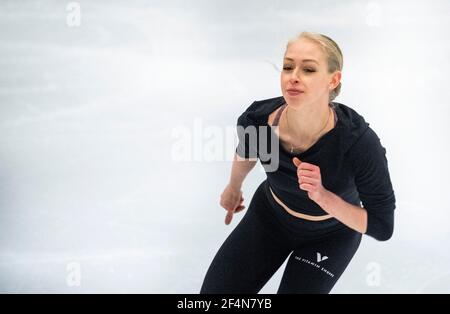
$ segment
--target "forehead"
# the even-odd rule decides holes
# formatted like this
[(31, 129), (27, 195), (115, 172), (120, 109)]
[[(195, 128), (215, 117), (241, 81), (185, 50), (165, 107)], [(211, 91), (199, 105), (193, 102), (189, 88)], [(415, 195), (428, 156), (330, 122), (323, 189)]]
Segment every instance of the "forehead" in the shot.
[(317, 63), (321, 63), (324, 57), (323, 53), (318, 44), (307, 39), (302, 38), (290, 44), (286, 51), (285, 56), (285, 60), (290, 61), (306, 62)]

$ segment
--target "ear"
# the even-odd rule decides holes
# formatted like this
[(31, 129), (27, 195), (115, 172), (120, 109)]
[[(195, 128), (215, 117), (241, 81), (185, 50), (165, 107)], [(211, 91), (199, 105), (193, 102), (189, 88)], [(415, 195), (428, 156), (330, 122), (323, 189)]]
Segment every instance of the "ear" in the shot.
[(342, 72), (338, 70), (333, 73), (331, 82), (330, 83), (330, 90), (332, 90), (336, 88), (339, 84), (341, 80), (342, 74)]

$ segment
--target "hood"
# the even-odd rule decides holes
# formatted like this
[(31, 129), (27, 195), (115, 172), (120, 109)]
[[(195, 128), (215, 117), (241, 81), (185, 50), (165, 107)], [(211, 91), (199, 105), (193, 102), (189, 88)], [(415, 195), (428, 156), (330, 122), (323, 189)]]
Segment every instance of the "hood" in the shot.
[(341, 121), (337, 124), (339, 136), (341, 141), (341, 145), (343, 153), (347, 152), (369, 128), (369, 123), (356, 111), (352, 108), (341, 103), (337, 102), (332, 102), (335, 106), (338, 117)]

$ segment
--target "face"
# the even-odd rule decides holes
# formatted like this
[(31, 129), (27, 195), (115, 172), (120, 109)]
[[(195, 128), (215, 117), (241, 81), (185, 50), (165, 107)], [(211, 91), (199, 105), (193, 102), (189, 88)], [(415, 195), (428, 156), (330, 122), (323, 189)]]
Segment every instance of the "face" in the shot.
[[(329, 103), (329, 94), (339, 83), (341, 76), (340, 70), (329, 75), (327, 68), (328, 66), (325, 54), (315, 42), (305, 38), (301, 38), (289, 45), (285, 53), (283, 63), (283, 69), (281, 73), (281, 87), (283, 96), (290, 105), (308, 104)], [(298, 93), (290, 93), (287, 89), (296, 89), (303, 92)]]

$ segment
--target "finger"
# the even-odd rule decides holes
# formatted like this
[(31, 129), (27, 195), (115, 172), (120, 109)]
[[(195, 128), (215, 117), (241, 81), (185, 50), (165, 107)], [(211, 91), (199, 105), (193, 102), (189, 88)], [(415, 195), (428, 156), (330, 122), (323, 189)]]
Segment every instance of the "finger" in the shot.
[(233, 216), (233, 212), (232, 210), (228, 210), (227, 214), (225, 218), (225, 224), (228, 225), (229, 225), (231, 221)]
[(237, 213), (243, 210), (245, 207), (246, 206), (242, 205), (238, 207), (235, 211), (235, 213)]
[(296, 157), (294, 157), (293, 160), (293, 162), (297, 168), (302, 162), (302, 161)]
[(318, 173), (315, 171), (307, 169), (303, 169), (299, 168), (297, 170), (297, 175), (299, 178), (302, 177), (307, 177), (316, 178), (318, 177)]
[(301, 167), (302, 168), (298, 168), (297, 173), (297, 174), (302, 175), (308, 176), (312, 175), (316, 173), (317, 172), (311, 169), (305, 169)]
[(306, 183), (314, 185), (318, 183), (318, 180), (315, 178), (308, 177), (302, 176), (303, 177), (299, 178), (298, 182), (301, 184)]
[(309, 190), (313, 189), (313, 186), (311, 184), (303, 183), (299, 185), (299, 188), (303, 190), (309, 191)]
[(316, 165), (305, 162), (302, 162), (300, 167), (302, 170), (306, 170), (315, 171), (319, 169)]

